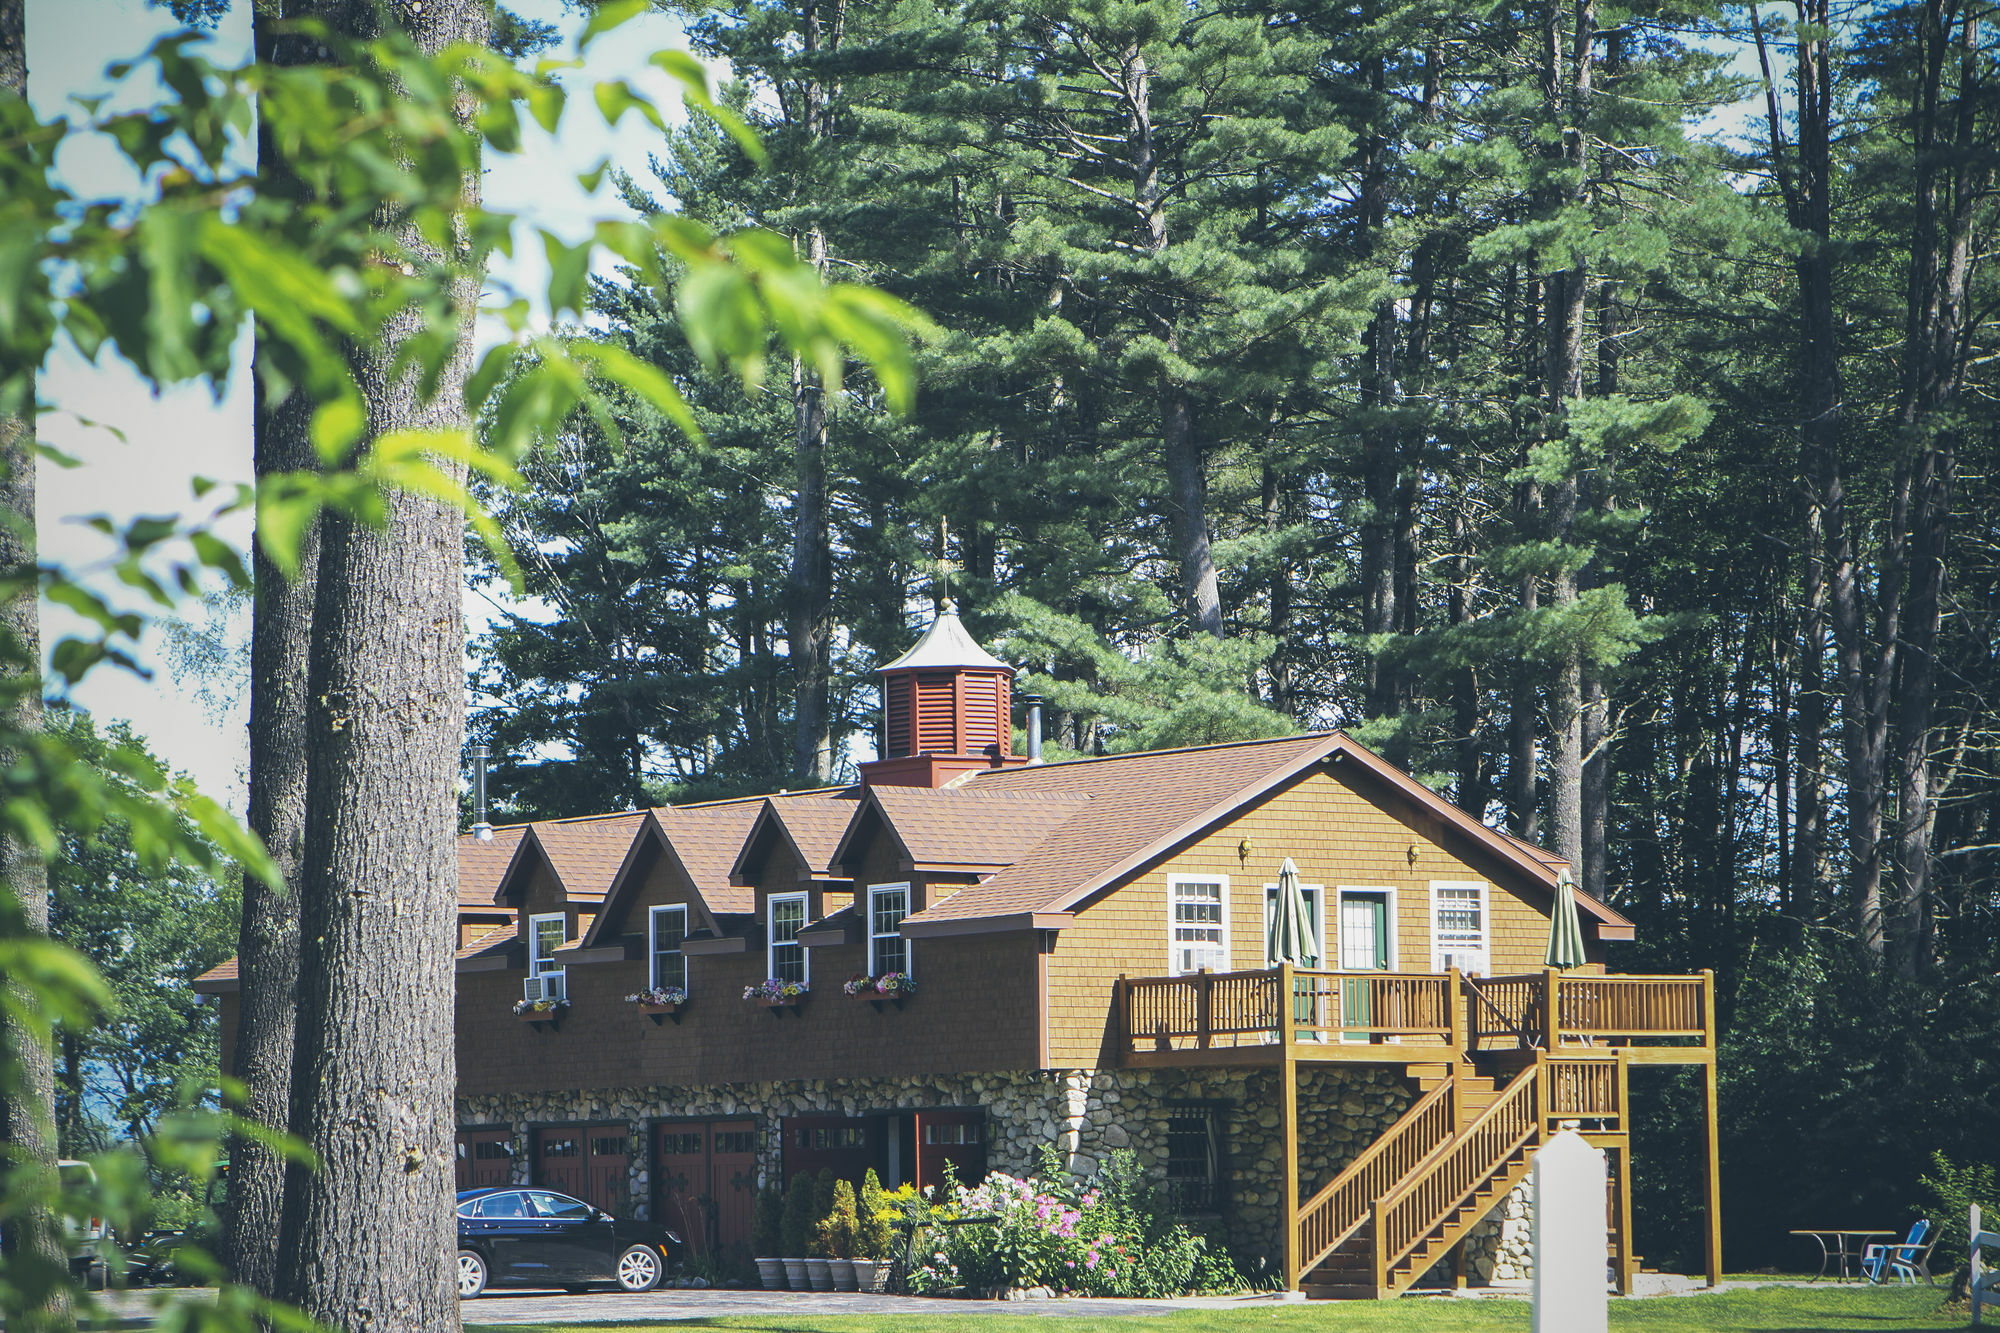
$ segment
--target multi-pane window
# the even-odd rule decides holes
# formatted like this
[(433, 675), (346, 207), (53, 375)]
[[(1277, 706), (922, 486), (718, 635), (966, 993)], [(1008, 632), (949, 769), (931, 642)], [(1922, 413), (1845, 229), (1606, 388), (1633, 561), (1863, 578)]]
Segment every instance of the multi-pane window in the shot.
[(650, 914), (651, 987), (658, 989), (687, 989), (687, 969), (683, 946), (686, 937), (688, 909), (685, 905), (654, 907)]
[(1187, 1104), (1170, 1107), (1167, 1128), (1167, 1187), (1169, 1200), (1177, 1212), (1202, 1213), (1218, 1211), (1221, 1201), (1221, 1119), (1219, 1109), (1213, 1105)]
[(1440, 971), (1455, 967), (1468, 974), (1484, 975), (1488, 967), (1487, 889), (1483, 882), (1449, 883), (1434, 882), (1431, 886), (1432, 910), (1433, 970)]
[(873, 886), (868, 893), (869, 928), (869, 972), (874, 976), (909, 972), (909, 946), (900, 932), (901, 921), (908, 915), (910, 890), (908, 885)]
[(1227, 969), (1225, 911), (1226, 879), (1170, 877), (1170, 974), (1193, 973), (1203, 968), (1218, 971)]
[(529, 976), (535, 977), (563, 971), (562, 967), (554, 962), (554, 954), (566, 942), (566, 918), (564, 914), (534, 915), (530, 920), (530, 936)]
[(768, 962), (769, 976), (780, 980), (804, 983), (809, 979), (808, 957), (798, 935), (806, 924), (807, 908), (807, 894), (771, 895), (768, 901), (769, 923)]

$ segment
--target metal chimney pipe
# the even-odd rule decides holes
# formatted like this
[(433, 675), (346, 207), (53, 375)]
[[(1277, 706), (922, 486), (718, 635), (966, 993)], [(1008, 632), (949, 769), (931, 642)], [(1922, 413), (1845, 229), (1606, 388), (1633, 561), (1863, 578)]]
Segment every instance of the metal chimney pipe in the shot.
[(493, 828), (488, 819), (487, 775), (491, 749), (482, 743), (471, 747), (470, 754), (474, 762), (474, 796), (476, 820), (471, 829), (473, 836), (480, 841), (492, 841)]
[(1042, 764), (1042, 697), (1038, 695), (1025, 695), (1024, 700), (1026, 707), (1026, 732), (1027, 762), (1031, 764)]

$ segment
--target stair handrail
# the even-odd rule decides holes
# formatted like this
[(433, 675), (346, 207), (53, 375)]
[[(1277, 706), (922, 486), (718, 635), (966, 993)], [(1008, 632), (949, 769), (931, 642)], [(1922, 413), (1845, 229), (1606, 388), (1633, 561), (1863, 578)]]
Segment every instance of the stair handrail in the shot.
[[(1538, 1064), (1526, 1066), (1479, 1117), (1453, 1137), (1452, 1147), (1376, 1201), (1373, 1212), (1376, 1222), (1374, 1250), (1378, 1287), (1388, 1287), (1387, 1275), (1522, 1147), (1539, 1139), (1543, 1123), (1536, 1104)], [(1431, 1207), (1414, 1222), (1408, 1219), (1420, 1190), (1442, 1176), (1445, 1193), (1435, 1196)]]
[[(1458, 1106), (1456, 1068), (1451, 1066), (1447, 1080), (1410, 1105), (1399, 1119), (1328, 1183), (1301, 1205), (1291, 1224), (1296, 1228), (1302, 1272), (1309, 1272), (1342, 1245), (1369, 1218), (1372, 1200), (1415, 1172), (1451, 1144)], [(1384, 1181), (1374, 1167), (1391, 1153), (1395, 1156), (1385, 1170), (1395, 1172)], [(1405, 1144), (1403, 1140), (1426, 1130), (1435, 1135), (1434, 1141)], [(1317, 1246), (1307, 1242), (1309, 1228), (1322, 1238)], [(1329, 1215), (1315, 1224), (1317, 1214)]]

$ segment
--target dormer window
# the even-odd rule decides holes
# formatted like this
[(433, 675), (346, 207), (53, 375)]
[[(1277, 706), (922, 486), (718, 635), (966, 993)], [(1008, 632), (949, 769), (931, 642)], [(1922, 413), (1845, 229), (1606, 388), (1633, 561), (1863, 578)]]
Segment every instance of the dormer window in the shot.
[(910, 909), (910, 886), (906, 884), (873, 885), (868, 891), (869, 973), (877, 977), (890, 973), (906, 973), (910, 971), (908, 941), (901, 935), (900, 926)]
[(687, 984), (687, 968), (683, 946), (687, 933), (688, 908), (684, 905), (654, 907), (651, 911), (649, 932), (650, 986), (654, 989), (676, 989), (685, 991)]
[(798, 935), (807, 923), (808, 893), (772, 894), (767, 901), (769, 925), (768, 942), (768, 977), (802, 984), (809, 982), (809, 959)]
[(531, 916), (529, 924), (529, 975), (531, 979), (551, 974), (560, 974), (564, 968), (554, 960), (556, 952), (567, 940), (567, 921), (564, 913)]

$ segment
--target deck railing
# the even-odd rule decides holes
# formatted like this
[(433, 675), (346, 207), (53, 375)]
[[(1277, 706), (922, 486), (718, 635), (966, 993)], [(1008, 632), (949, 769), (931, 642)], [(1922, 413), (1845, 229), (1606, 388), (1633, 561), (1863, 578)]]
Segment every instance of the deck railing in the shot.
[(1714, 1045), (1712, 986), (1707, 976), (1612, 976), (1544, 971), (1514, 976), (1463, 979), (1454, 971), (1440, 974), (1290, 969), (1290, 996), (1285, 995), (1284, 968), (1256, 971), (1195, 973), (1181, 976), (1120, 979), (1118, 998), (1126, 1052), (1138, 1055), (1279, 1045), (1288, 1021), (1295, 1043), (1307, 1048), (1445, 1044), (1471, 1052), (1656, 1043)]

